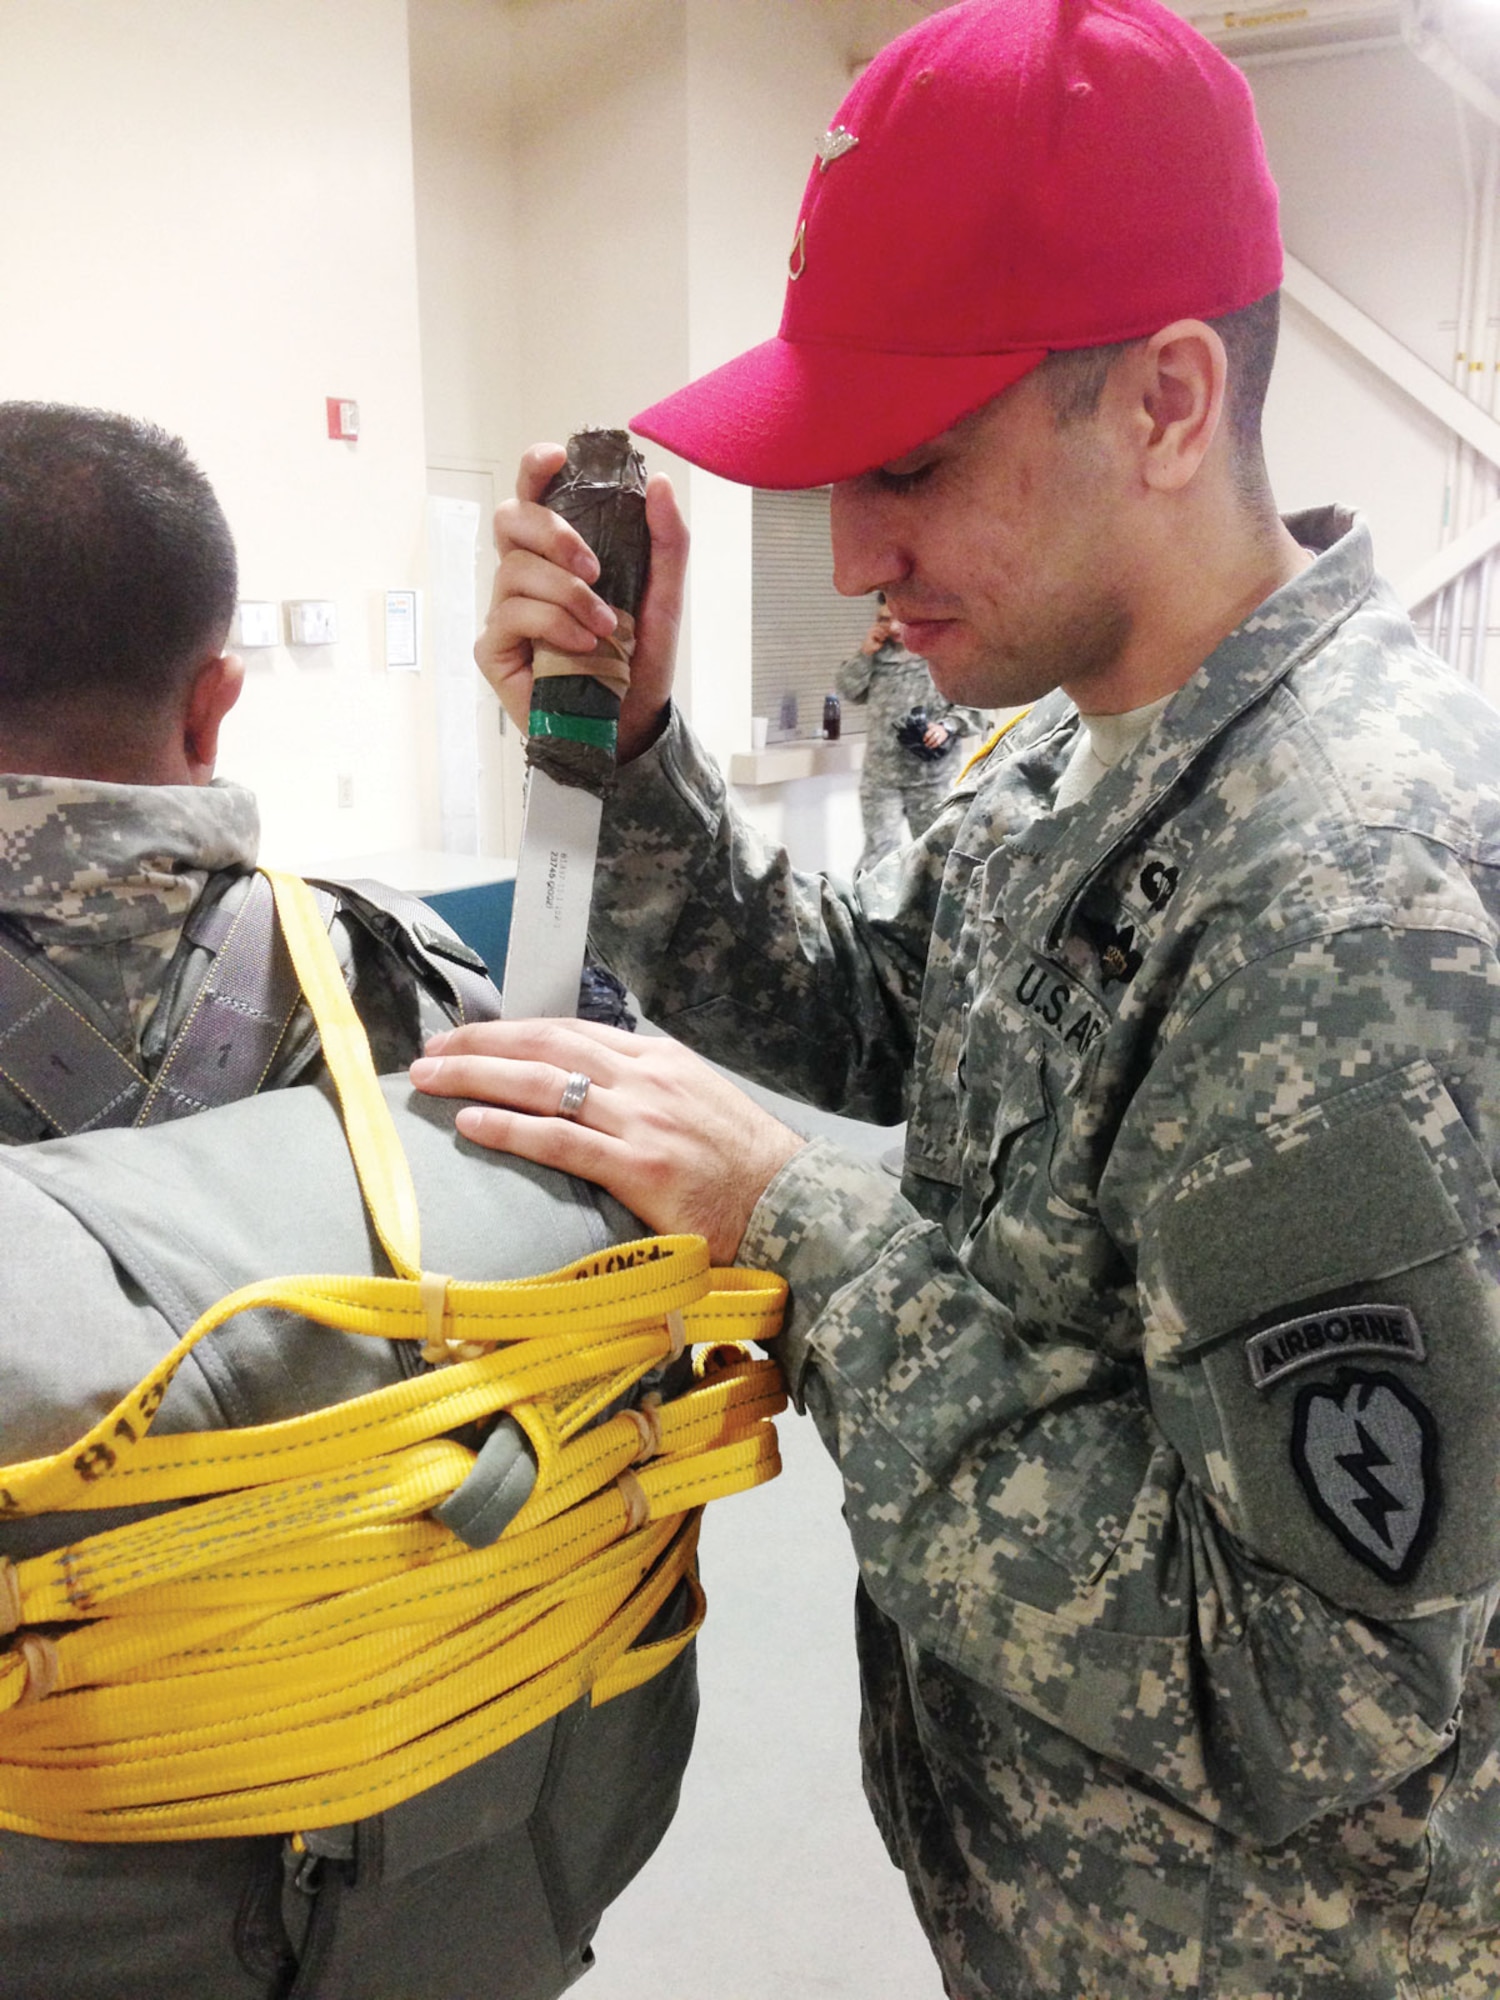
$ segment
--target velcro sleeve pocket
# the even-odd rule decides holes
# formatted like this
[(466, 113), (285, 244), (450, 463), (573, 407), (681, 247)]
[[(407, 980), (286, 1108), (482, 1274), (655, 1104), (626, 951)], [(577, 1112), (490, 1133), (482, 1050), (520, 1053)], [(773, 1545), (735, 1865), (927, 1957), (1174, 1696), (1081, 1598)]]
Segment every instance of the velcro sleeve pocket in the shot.
[(1433, 1066), (1420, 1061), (1339, 1094), (1199, 1164), (1155, 1204), (1143, 1242), (1142, 1271), (1152, 1403), (1157, 1419), (1232, 1530), (1259, 1556), (1349, 1609), (1390, 1618), (1464, 1599), (1500, 1581), (1500, 1518), (1496, 1439), (1500, 1437), (1500, 1193), (1486, 1159)]

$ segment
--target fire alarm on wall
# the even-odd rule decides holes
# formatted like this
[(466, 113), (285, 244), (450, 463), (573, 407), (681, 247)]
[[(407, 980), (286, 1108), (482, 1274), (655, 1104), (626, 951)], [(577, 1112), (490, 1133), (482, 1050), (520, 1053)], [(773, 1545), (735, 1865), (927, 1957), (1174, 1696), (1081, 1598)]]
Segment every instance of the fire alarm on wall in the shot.
[(342, 441), (357, 441), (359, 436), (359, 406), (355, 400), (327, 397), (326, 403), (328, 435), (330, 439)]

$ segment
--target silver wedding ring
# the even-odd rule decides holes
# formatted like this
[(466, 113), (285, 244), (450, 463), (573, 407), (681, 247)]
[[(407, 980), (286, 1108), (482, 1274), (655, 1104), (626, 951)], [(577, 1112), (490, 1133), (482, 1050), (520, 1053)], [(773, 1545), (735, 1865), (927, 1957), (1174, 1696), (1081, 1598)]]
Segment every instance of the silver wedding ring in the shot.
[(568, 1073), (562, 1092), (557, 1115), (570, 1118), (575, 1117), (580, 1111), (591, 1087), (591, 1079), (587, 1074), (577, 1071)]

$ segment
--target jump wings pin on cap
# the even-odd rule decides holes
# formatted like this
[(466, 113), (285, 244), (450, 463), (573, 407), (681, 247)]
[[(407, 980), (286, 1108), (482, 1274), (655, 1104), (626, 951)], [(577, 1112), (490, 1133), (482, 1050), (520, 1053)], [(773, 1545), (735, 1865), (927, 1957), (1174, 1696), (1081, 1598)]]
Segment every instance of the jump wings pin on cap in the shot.
[[(1215, 318), (1259, 300), (1282, 282), (1277, 203), (1244, 75), (1160, 0), (961, 0), (909, 28), (869, 63), (817, 145), (796, 226), (780, 333), (638, 415), (632, 428), (699, 466), (741, 483), (772, 488), (806, 488), (852, 477), (916, 449), (1023, 377), (1051, 352), (1144, 338), (1179, 317)], [(828, 171), (858, 146), (850, 166)]]
[[(820, 136), (815, 149), (821, 174), (826, 172), (830, 164), (858, 146), (859, 138), (842, 125), (834, 125)], [(788, 276), (794, 282), (801, 278), (806, 268), (806, 219), (800, 220), (788, 263)]]
[(820, 172), (826, 173), (830, 163), (841, 157), (859, 144), (858, 137), (844, 126), (836, 124), (821, 135), (816, 146)]

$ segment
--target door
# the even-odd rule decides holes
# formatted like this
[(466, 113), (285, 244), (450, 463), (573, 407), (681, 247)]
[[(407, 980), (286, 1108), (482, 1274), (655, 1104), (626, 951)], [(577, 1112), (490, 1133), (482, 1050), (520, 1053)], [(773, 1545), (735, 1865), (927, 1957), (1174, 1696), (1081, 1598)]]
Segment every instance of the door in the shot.
[(429, 599), (436, 673), (442, 843), (446, 850), (513, 857), (519, 852), (525, 761), (519, 737), (472, 661), (472, 646), (487, 613), (496, 563), (492, 534), (496, 484), (489, 470), (428, 467)]

